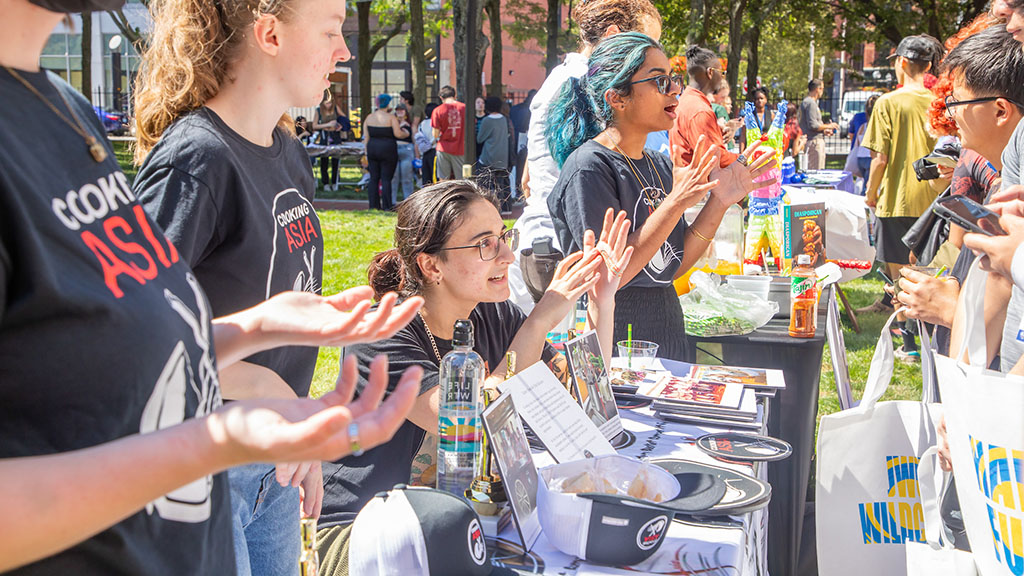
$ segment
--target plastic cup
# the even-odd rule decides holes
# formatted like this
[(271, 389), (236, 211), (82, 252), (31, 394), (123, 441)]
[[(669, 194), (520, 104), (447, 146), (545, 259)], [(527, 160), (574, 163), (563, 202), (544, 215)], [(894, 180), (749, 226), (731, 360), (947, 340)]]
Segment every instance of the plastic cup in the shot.
[(632, 369), (644, 370), (649, 368), (657, 356), (659, 345), (653, 342), (641, 340), (624, 340), (617, 342), (618, 354), (621, 357), (631, 358), (630, 365)]
[[(901, 269), (908, 269), (916, 271), (926, 275), (934, 277), (939, 272), (940, 268), (938, 267), (923, 266), (917, 265), (909, 265), (905, 266), (902, 266)], [(895, 278), (895, 282), (893, 288), (893, 297), (897, 297), (900, 293), (902, 291), (900, 287), (899, 282), (902, 277), (902, 273)]]

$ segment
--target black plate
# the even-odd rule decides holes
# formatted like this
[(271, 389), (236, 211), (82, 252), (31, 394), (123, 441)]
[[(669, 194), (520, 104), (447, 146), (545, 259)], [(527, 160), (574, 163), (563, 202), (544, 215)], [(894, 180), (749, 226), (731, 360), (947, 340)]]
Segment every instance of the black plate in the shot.
[(637, 437), (631, 432), (625, 429), (617, 435), (617, 436), (610, 440), (612, 447), (617, 450), (625, 449), (635, 443)]
[(657, 459), (650, 462), (660, 466), (679, 478), (679, 474), (692, 473), (713, 474), (725, 484), (726, 492), (719, 503), (707, 510), (699, 512), (701, 516), (731, 515), (741, 514), (763, 508), (768, 504), (771, 494), (771, 489), (770, 485), (750, 476), (722, 467), (690, 461), (677, 459)]
[(716, 458), (736, 462), (775, 461), (786, 459), (792, 454), (792, 446), (784, 441), (771, 437), (754, 434), (734, 432), (723, 432), (704, 435), (696, 440), (696, 444), (704, 452)]

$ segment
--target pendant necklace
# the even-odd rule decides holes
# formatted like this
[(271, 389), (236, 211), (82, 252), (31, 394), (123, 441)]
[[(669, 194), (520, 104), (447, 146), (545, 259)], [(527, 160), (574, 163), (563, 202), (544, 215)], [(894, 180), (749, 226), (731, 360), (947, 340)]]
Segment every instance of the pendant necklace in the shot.
[(70, 113), (74, 120), (74, 124), (52, 103), (39, 92), (36, 88), (10, 67), (4, 66), (7, 72), (27, 88), (32, 93), (46, 104), (54, 114), (69, 126), (80, 136), (84, 139), (90, 153), (95, 162), (100, 163), (106, 159), (108, 154), (104, 146), (93, 136), (87, 132), (78, 116), (60, 89), (55, 87), (57, 93)]

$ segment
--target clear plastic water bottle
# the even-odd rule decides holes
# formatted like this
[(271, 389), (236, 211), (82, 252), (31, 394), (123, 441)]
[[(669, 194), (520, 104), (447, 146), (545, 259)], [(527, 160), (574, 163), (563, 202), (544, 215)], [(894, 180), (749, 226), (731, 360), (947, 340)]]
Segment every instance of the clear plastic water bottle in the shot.
[(477, 470), (481, 446), (482, 426), (481, 418), (482, 406), (480, 394), (485, 372), (483, 359), (472, 348), (474, 343), (473, 326), (469, 320), (463, 319), (455, 323), (453, 339), (453, 350), (446, 354), (441, 362), (439, 375), (440, 383), (437, 476), (437, 488), (461, 496), (481, 471)]

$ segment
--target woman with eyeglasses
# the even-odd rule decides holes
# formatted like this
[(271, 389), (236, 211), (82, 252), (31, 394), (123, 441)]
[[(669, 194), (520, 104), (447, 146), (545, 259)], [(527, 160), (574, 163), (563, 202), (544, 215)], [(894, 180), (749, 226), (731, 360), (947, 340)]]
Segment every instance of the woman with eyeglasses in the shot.
[[(643, 148), (649, 132), (671, 129), (676, 116), (676, 100), (682, 86), (678, 77), (670, 76), (671, 65), (659, 43), (640, 33), (617, 34), (599, 44), (589, 60), (588, 72), (580, 79), (573, 79), (552, 104), (552, 114), (564, 121), (548, 127), (546, 137), (562, 173), (547, 201), (561, 246), (571, 251), (584, 246), (587, 230), (600, 226), (608, 209), (624, 210), (632, 223), (627, 242), (636, 251), (622, 278), (623, 286), (615, 296), (614, 340), (625, 339), (628, 324), (633, 324), (633, 337), (659, 343), (659, 357), (686, 360), (682, 313), (672, 284), (674, 279), (687, 271), (708, 246), (728, 206), (740, 200), (754, 188), (753, 180), (775, 165), (768, 154), (747, 166), (745, 158), (719, 170), (719, 147), (712, 147), (703, 136), (697, 140), (691, 163), (684, 162), (680, 148), (674, 147), (671, 158)], [(710, 191), (710, 197), (691, 226), (683, 220), (684, 210), (697, 204)]]
[(507, 274), (518, 239), (518, 230), (505, 228), (493, 197), (468, 180), (444, 181), (421, 190), (398, 207), (394, 248), (376, 255), (368, 272), (370, 285), (381, 294), (393, 289), (406, 296), (421, 296), (425, 301), (417, 318), (391, 338), (368, 345), (349, 346), (348, 352), (358, 358), (387, 354), (394, 385), (405, 368), (418, 365), (424, 372), (419, 396), (405, 423), (389, 442), (363, 454), (324, 464), (325, 495), (320, 522), (321, 528), (337, 527), (329, 541), (335, 541), (339, 532), (375, 494), (403, 482), (433, 485), (438, 423), (439, 363), (450, 349), (455, 320), (469, 318), (474, 325), (475, 349), (485, 361), (490, 374), (484, 386), (493, 387), (505, 378), (505, 352), (514, 351), (520, 368), (542, 361), (564, 380), (566, 360), (545, 342), (545, 337), (568, 313), (579, 296), (589, 293), (588, 323), (597, 330), (606, 356), (610, 358), (614, 294), (621, 279), (616, 274), (628, 265), (632, 250), (625, 245), (629, 222), (623, 212), (614, 217), (609, 209), (601, 224), (602, 250), (596, 250), (594, 233), (587, 231), (580, 250), (561, 261), (546, 292), (528, 316), (510, 302)]

